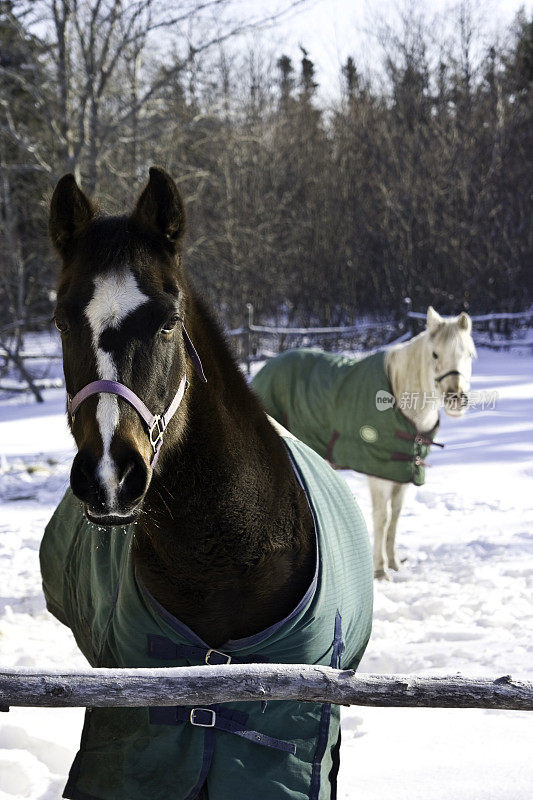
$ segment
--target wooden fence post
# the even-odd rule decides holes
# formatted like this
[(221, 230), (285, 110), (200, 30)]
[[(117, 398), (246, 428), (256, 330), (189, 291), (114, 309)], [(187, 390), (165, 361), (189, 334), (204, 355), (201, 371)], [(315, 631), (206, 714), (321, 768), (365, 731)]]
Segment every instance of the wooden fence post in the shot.
[(251, 372), (252, 344), (252, 329), (253, 325), (254, 309), (252, 303), (246, 303), (247, 315), (247, 320), (245, 323), (245, 355), (246, 359), (247, 375), (250, 376)]
[(412, 301), (410, 297), (405, 297), (403, 300), (403, 312), (405, 323), (405, 330), (411, 332), (411, 335), (414, 335), (414, 328), (415, 322), (408, 316), (412, 309)]
[(2, 341), (2, 347), (5, 351), (7, 355), (6, 364), (10, 358), (17, 368), (20, 374), (27, 383), (29, 388), (34, 395), (37, 402), (42, 403), (43, 399), (42, 395), (31, 374), (25, 367), (23, 359), (17, 351), (17, 349), (12, 350)]

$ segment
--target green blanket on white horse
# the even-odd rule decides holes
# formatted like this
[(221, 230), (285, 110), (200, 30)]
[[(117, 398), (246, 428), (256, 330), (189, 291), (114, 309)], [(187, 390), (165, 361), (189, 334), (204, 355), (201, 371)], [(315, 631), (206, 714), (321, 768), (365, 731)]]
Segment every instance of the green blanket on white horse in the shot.
[(298, 349), (285, 352), (269, 360), (254, 378), (251, 385), (260, 398), (267, 413), (329, 461), (339, 466), (402, 483), (412, 482), (421, 486), (425, 480), (425, 460), (438, 427), (438, 423), (431, 431), (420, 433), (394, 402), (391, 385), (384, 366), (385, 355), (383, 351), (360, 360), (310, 349)]
[[(217, 652), (159, 605), (136, 580), (131, 554), (134, 526), (101, 531), (85, 520), (80, 504), (69, 490), (47, 526), (40, 551), (43, 586), (49, 610), (72, 629), (78, 645), (93, 667), (163, 667), (212, 664), (257, 662), (318, 664), (356, 669), (370, 636), (372, 613), (372, 569), (369, 542), (364, 520), (347, 485), (322, 459), (299, 441), (284, 439), (314, 514), (317, 542), (317, 564), (314, 578), (304, 597), (289, 616), (256, 635), (227, 643)], [(193, 800), (206, 785), (210, 800), (306, 800), (330, 800), (332, 789), (328, 778), (339, 731), (339, 707), (327, 704), (281, 701), (262, 703), (258, 701), (213, 705), (208, 707), (94, 708), (87, 711), (81, 745), (63, 796), (75, 800)]]

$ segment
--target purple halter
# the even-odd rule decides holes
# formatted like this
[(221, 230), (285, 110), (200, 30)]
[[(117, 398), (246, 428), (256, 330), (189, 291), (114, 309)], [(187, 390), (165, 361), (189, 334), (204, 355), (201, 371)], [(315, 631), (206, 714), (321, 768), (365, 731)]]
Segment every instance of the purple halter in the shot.
[[(130, 388), (119, 382), (110, 380), (100, 380), (89, 383), (84, 387), (73, 397), (67, 394), (67, 411), (73, 420), (80, 405), (90, 396), (101, 393), (108, 393), (118, 395), (128, 402), (137, 412), (146, 425), (149, 439), (153, 449), (151, 468), (155, 468), (158, 458), (165, 430), (180, 405), (189, 382), (184, 374), (176, 393), (167, 410), (161, 415), (153, 415), (144, 403)], [(193, 364), (195, 370), (202, 381), (207, 382), (199, 356), (186, 331), (183, 327), (182, 330), (185, 346)]]

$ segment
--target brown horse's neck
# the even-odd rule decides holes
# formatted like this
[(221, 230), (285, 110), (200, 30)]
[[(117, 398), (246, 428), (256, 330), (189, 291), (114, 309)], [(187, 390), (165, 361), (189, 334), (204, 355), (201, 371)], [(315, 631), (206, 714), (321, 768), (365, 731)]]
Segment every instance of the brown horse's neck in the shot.
[(134, 554), (137, 570), (144, 585), (167, 610), (183, 621), (211, 646), (258, 632), (288, 614), (303, 595), (312, 578), (314, 566), (313, 520), (283, 443), (267, 419), (234, 362), (218, 330), (201, 305), (196, 304), (188, 324), (189, 333), (200, 354), (208, 381), (206, 386), (194, 375), (187, 395), (187, 428), (180, 441), (165, 441), (158, 472), (153, 477), (136, 530)]

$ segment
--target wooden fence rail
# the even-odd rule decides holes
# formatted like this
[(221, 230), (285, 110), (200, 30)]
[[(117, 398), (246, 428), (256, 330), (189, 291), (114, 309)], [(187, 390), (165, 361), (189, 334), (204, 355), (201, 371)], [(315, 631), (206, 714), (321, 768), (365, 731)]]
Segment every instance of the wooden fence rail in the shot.
[(357, 674), (351, 670), (335, 670), (328, 667), (303, 665), (230, 665), (153, 669), (90, 669), (82, 671), (38, 671), (28, 668), (0, 669), (0, 707), (5, 711), (11, 706), (43, 706), (62, 707), (204, 705), (223, 702), (281, 700), (295, 699), (312, 702), (330, 702), (341, 705), (357, 705), (391, 707), (428, 707), (533, 710), (533, 683), (513, 680), (509, 675), (497, 678), (421, 677), (409, 675), (389, 675)]
[[(260, 325), (254, 324), (254, 309), (252, 303), (246, 303), (246, 318), (242, 327), (225, 331), (227, 336), (241, 338), (243, 342), (243, 350), (242, 357), (246, 365), (247, 373), (251, 374), (251, 363), (256, 358), (254, 354), (253, 339), (259, 335), (276, 336), (334, 336), (341, 337), (357, 333), (361, 329), (358, 325), (331, 327), (295, 327)], [(45, 355), (34, 352), (22, 351), (17, 352), (10, 349), (4, 341), (0, 341), (0, 357), (5, 360), (4, 368), (10, 360), (14, 363), (28, 390), (32, 391), (39, 403), (43, 401), (41, 389), (59, 386), (58, 382), (51, 383), (34, 378), (26, 368), (24, 362), (34, 359), (53, 360), (61, 360), (62, 355), (58, 353)], [(395, 339), (386, 344), (398, 344), (416, 333), (416, 326), (426, 321), (426, 313), (412, 311), (410, 298), (405, 298), (402, 311), (403, 321), (403, 332), (397, 332)], [(474, 325), (510, 323), (521, 321), (531, 326), (533, 319), (533, 309), (528, 311), (517, 313), (503, 312), (471, 316)], [(8, 391), (25, 391), (26, 387), (14, 387), (6, 385), (0, 387)], [(500, 348), (507, 347), (505, 343), (499, 342), (493, 345), (489, 342), (484, 342), (484, 346)], [(13, 328), (13, 324), (4, 328), (0, 328), (0, 334)], [(42, 323), (44, 318), (39, 318), (35, 322)], [(529, 341), (525, 346), (533, 346)]]
[[(502, 312), (479, 315), (471, 315), (472, 324), (487, 322), (495, 322), (505, 320), (511, 320), (529, 322), (533, 319), (533, 311), (513, 313), (509, 312)], [(417, 319), (421, 321), (426, 321), (427, 313), (408, 311), (406, 317), (413, 319)]]
[[(299, 327), (271, 326), (259, 325), (254, 324), (254, 310), (252, 304), (247, 303), (247, 320), (243, 327), (227, 331), (228, 336), (244, 337), (244, 360), (246, 364), (248, 374), (250, 375), (253, 350), (252, 341), (253, 336), (260, 334), (274, 336), (306, 336), (317, 335), (321, 336), (334, 335), (341, 337), (359, 332), (360, 327), (356, 325), (337, 327), (311, 327), (307, 328)], [(533, 321), (533, 309), (526, 312), (514, 313), (505, 312), (470, 316), (474, 325), (512, 323), (524, 322), (530, 325)], [(426, 313), (412, 311), (410, 298), (404, 298), (403, 315), (404, 320), (403, 327), (405, 331), (392, 341), (386, 342), (389, 345), (398, 343), (417, 333), (415, 323), (426, 322)], [(498, 347), (504, 346), (498, 343)], [(491, 346), (489, 342), (486, 346)]]

